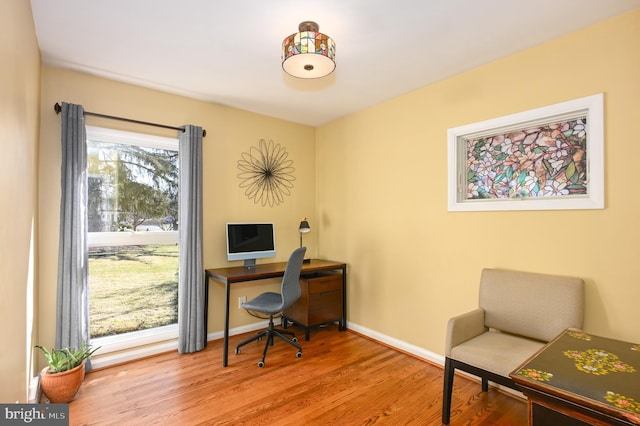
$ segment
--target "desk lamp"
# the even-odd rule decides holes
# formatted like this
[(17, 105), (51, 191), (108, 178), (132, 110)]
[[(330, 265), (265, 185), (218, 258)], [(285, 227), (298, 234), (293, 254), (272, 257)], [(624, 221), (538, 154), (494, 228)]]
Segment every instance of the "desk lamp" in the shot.
[[(300, 222), (299, 228), (300, 238), (300, 247), (302, 247), (302, 234), (311, 232), (311, 229), (306, 217)], [(303, 263), (309, 263), (311, 259), (304, 259)]]

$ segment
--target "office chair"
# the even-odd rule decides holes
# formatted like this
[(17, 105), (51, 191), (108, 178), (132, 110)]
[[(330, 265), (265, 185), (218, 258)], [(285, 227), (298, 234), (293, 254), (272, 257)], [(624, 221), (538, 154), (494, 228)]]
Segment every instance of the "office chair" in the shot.
[[(301, 295), (299, 280), (304, 257), (306, 251), (306, 247), (301, 247), (293, 252), (289, 259), (283, 276), (280, 293), (270, 292), (266, 292), (247, 302), (241, 304), (241, 307), (249, 311), (270, 315), (268, 328), (237, 345), (235, 353), (239, 355), (241, 347), (251, 342), (265, 338), (266, 340), (262, 358), (258, 363), (258, 367), (264, 367), (264, 361), (267, 353), (268, 347), (273, 345), (273, 338), (277, 337), (293, 346), (297, 349), (296, 358), (302, 358), (302, 347), (296, 343), (298, 340), (294, 333), (287, 330), (275, 329), (273, 319), (274, 315), (278, 314), (298, 300)], [(290, 340), (285, 335), (292, 336)]]

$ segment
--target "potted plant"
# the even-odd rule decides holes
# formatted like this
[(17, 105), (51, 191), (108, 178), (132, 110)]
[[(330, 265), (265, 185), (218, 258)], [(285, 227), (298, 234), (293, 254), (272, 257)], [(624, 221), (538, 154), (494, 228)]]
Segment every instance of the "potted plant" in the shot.
[(36, 346), (42, 351), (47, 362), (47, 366), (41, 372), (40, 377), (40, 387), (51, 403), (63, 403), (71, 401), (75, 396), (81, 385), (85, 375), (85, 360), (95, 352), (98, 348), (93, 349), (91, 344), (85, 342), (78, 348), (48, 349), (40, 345)]

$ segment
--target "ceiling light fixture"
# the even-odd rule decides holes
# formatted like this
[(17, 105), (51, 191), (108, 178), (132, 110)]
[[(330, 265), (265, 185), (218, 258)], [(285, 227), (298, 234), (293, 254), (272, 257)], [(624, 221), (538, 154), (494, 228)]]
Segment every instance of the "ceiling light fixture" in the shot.
[(317, 23), (310, 21), (305, 21), (300, 23), (298, 28), (299, 32), (292, 34), (284, 39), (282, 46), (282, 67), (285, 72), (295, 77), (299, 78), (310, 79), (323, 77), (332, 73), (335, 68), (335, 44), (332, 38), (322, 33), (318, 32), (319, 28)]

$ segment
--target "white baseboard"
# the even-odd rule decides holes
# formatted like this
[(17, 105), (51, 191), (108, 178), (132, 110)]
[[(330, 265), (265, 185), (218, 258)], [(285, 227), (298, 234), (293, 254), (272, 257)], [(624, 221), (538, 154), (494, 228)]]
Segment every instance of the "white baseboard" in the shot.
[[(431, 362), (440, 366), (444, 367), (445, 357), (417, 346), (386, 335), (348, 321), (347, 328), (357, 332), (367, 337), (408, 353)], [(519, 391), (491, 382), (490, 385), (504, 392), (521, 399), (525, 399), (524, 395)], [(474, 381), (480, 382), (480, 378), (464, 371), (456, 370), (456, 374), (460, 374)]]
[(347, 328), (375, 340), (413, 355), (441, 366), (444, 366), (445, 357), (404, 341), (385, 335), (352, 322), (347, 322)]
[(41, 400), (42, 392), (40, 386), (40, 374), (32, 378), (29, 386), (28, 403), (33, 404), (37, 404)]
[[(268, 327), (268, 320), (257, 322), (242, 326), (229, 329), (229, 336), (232, 336), (240, 334), (258, 330), (263, 329)], [(224, 333), (223, 330), (207, 334), (207, 341), (210, 341), (224, 338)]]

